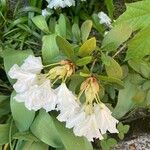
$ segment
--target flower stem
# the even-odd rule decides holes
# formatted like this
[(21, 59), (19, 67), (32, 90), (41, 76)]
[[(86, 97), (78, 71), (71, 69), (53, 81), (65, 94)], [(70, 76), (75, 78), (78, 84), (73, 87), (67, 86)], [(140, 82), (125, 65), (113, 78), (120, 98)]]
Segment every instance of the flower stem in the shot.
[(44, 66), (44, 68), (50, 67), (53, 66), (60, 64), (61, 63), (55, 63), (51, 64)]

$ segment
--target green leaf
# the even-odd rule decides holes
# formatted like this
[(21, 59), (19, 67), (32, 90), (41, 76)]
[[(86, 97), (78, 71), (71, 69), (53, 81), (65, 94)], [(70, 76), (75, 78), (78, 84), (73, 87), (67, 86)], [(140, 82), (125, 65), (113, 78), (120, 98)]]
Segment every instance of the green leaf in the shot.
[(80, 59), (79, 59), (75, 62), (77, 66), (83, 66), (89, 64), (91, 62), (92, 58), (91, 56), (86, 56), (88, 57), (84, 57)]
[(63, 145), (59, 136), (59, 134), (56, 127), (55, 126), (55, 125), (52, 118), (51, 119), (50, 115), (43, 110), (41, 110), (39, 114), (35, 119), (30, 129), (31, 129), (31, 132), (38, 138), (43, 142), (53, 147), (58, 148), (63, 148)]
[(115, 146), (117, 145), (117, 141), (113, 138), (111, 138), (104, 140), (100, 141), (100, 144), (102, 148), (102, 150), (109, 150)]
[(120, 24), (125, 23), (129, 25), (133, 28), (134, 31), (145, 27), (148, 26), (150, 26), (150, 18), (149, 20), (150, 12), (150, 1), (148, 0), (142, 0), (144, 1), (134, 2), (136, 3), (132, 3), (125, 5), (127, 6), (127, 10), (123, 13), (124, 14), (120, 16), (118, 20), (117, 18), (116, 24)]
[(138, 61), (147, 55), (150, 55), (150, 48), (149, 50), (150, 44), (150, 35), (149, 37), (150, 33), (150, 28), (148, 27), (146, 28), (145, 28), (135, 35), (133, 39), (131, 39), (128, 45), (128, 49), (126, 57), (127, 60), (131, 59), (138, 60)]
[(1, 145), (5, 144), (9, 142), (9, 135), (10, 125), (8, 124), (0, 124), (0, 145)]
[[(47, 147), (49, 146), (41, 142), (25, 142), (23, 145), (22, 150), (48, 150), (49, 148)], [(18, 150), (19, 150), (19, 149), (18, 148)]]
[(49, 33), (50, 32), (46, 21), (44, 16), (40, 15), (38, 16), (36, 16), (32, 18), (33, 23), (41, 30), (45, 33)]
[(109, 17), (110, 15), (112, 19), (113, 18), (113, 14), (114, 10), (113, 0), (105, 0), (105, 4), (109, 13)]
[[(33, 56), (33, 52), (30, 50), (23, 51), (9, 50), (5, 50), (4, 53), (3, 57), (4, 61), (4, 65), (6, 73), (8, 73), (8, 72), (13, 65), (16, 64), (20, 65), (22, 64), (24, 59), (25, 59), (30, 55), (32, 54)], [(8, 78), (11, 84), (14, 84), (14, 80), (10, 79), (8, 75)]]
[(58, 21), (58, 23), (55, 27), (55, 30), (58, 35), (63, 37), (66, 38), (66, 31), (67, 33), (66, 24), (66, 20), (64, 15), (62, 14), (61, 13)]
[(113, 28), (105, 35), (103, 40), (102, 43), (102, 48), (106, 51), (113, 51), (117, 50), (118, 47), (129, 38), (132, 32), (131, 26), (130, 28), (127, 24), (121, 24), (119, 25), (118, 25)]
[(81, 40), (81, 34), (78, 24), (74, 23), (72, 27), (72, 33), (74, 37), (76, 40), (76, 41), (80, 42)]
[(129, 131), (130, 126), (128, 125), (123, 125), (120, 121), (119, 124), (117, 126), (118, 131), (119, 131), (118, 136), (122, 141), (124, 139), (124, 135)]
[(125, 84), (125, 88), (119, 91), (118, 100), (117, 104), (113, 112), (113, 116), (118, 119), (119, 119), (124, 116), (127, 112), (133, 108), (134, 104), (134, 101), (133, 103), (132, 99), (136, 93), (137, 90), (136, 85), (132, 84), (130, 80), (130, 75), (127, 79), (126, 77)]
[(20, 131), (24, 131), (28, 130), (33, 121), (34, 117), (35, 117), (35, 113), (34, 111), (30, 111), (25, 107), (24, 103), (18, 103), (14, 98), (14, 97), (16, 93), (14, 91), (11, 95), (11, 100), (10, 102), (12, 115), (14, 120), (17, 127)]
[(91, 31), (92, 25), (92, 21), (91, 20), (87, 20), (82, 24), (81, 29), (82, 42), (85, 42), (87, 39)]
[(13, 139), (15, 139), (27, 141), (33, 141), (37, 142), (40, 140), (36, 138), (31, 132), (27, 131), (25, 132), (18, 132), (13, 135)]
[(90, 39), (85, 42), (80, 48), (78, 53), (80, 54), (78, 55), (82, 57), (90, 55), (95, 49), (96, 47), (96, 41), (95, 37), (94, 37)]
[(111, 85), (118, 89), (123, 89), (124, 88), (124, 84), (121, 80), (117, 78), (111, 77), (101, 75), (97, 77), (100, 79), (98, 80), (106, 82)]
[(36, 118), (31, 127), (31, 130), (35, 136), (37, 136), (40, 140), (49, 145), (56, 148), (64, 149), (64, 146), (66, 150), (87, 150), (92, 150), (92, 147), (90, 143), (85, 139), (80, 137), (76, 137), (72, 132), (72, 131), (66, 128), (63, 123), (62, 123), (57, 120), (55, 115), (51, 115), (51, 116), (43, 110), (41, 110), (39, 114)]
[(59, 49), (56, 42), (56, 35), (55, 34), (49, 35), (43, 36), (42, 42), (43, 40), (42, 51), (42, 55), (44, 63), (45, 64), (52, 63), (54, 58), (58, 56), (59, 54)]
[(74, 54), (74, 50), (72, 48), (71, 44), (65, 39), (59, 36), (57, 36), (56, 39), (57, 44), (60, 50), (62, 50), (65, 55), (69, 58), (73, 58)]
[(112, 58), (108, 56), (105, 57), (107, 57), (109, 62), (108, 61), (105, 65), (106, 72), (109, 77), (112, 77), (121, 79), (123, 75), (123, 72), (121, 66)]

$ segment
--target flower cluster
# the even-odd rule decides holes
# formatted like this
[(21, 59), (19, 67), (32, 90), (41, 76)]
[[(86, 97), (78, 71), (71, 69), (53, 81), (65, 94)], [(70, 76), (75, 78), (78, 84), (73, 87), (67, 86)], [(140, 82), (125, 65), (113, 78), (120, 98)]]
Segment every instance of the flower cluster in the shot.
[[(81, 85), (79, 95), (77, 96), (70, 91), (67, 87), (65, 83), (68, 77), (69, 77), (73, 74), (75, 70), (75, 66), (72, 62), (68, 60), (64, 60), (58, 63), (45, 66), (42, 65), (41, 57), (35, 57), (31, 55), (23, 61), (25, 62), (19, 67), (16, 63), (7, 74), (13, 79), (17, 79), (16, 83), (13, 86), (16, 92), (15, 100), (19, 102), (24, 102), (25, 106), (30, 110), (36, 111), (42, 108), (48, 112), (52, 110), (55, 110), (59, 112), (57, 119), (62, 122), (66, 122), (66, 128), (73, 128), (73, 131), (76, 136), (85, 136), (90, 142), (95, 138), (103, 139), (103, 135), (108, 131), (111, 133), (118, 133), (118, 130), (116, 128), (116, 124), (119, 122), (112, 115), (111, 111), (100, 101), (99, 94), (101, 87), (98, 82), (96, 78), (92, 76), (88, 77)], [(55, 89), (52, 88), (56, 81), (61, 79), (62, 83)], [(45, 67), (49, 67), (55, 65), (56, 65), (47, 72), (45, 73), (40, 73)], [(83, 96), (85, 99), (84, 103), (81, 103), (79, 99)]]

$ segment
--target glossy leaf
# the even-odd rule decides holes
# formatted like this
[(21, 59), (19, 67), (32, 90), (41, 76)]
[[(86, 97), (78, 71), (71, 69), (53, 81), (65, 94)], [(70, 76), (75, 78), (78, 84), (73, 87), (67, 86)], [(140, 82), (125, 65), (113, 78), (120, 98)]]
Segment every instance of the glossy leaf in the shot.
[(82, 58), (77, 60), (76, 63), (77, 66), (83, 66), (89, 64), (91, 62), (92, 58), (91, 56), (86, 56), (88, 57), (84, 57)]
[(93, 38), (92, 38), (88, 40), (84, 43), (83, 44), (80, 48), (78, 53), (80, 54), (78, 55), (82, 57), (90, 55), (95, 49), (96, 47), (96, 40), (94, 36)]

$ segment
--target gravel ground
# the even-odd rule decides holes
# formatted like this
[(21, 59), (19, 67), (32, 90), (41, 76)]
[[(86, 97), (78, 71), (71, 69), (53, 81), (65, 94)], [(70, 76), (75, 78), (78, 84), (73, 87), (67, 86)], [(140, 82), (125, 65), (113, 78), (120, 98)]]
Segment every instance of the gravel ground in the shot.
[(133, 139), (128, 141), (124, 141), (118, 144), (113, 150), (150, 150), (150, 134), (145, 133), (143, 134), (142, 134), (137, 137)]

